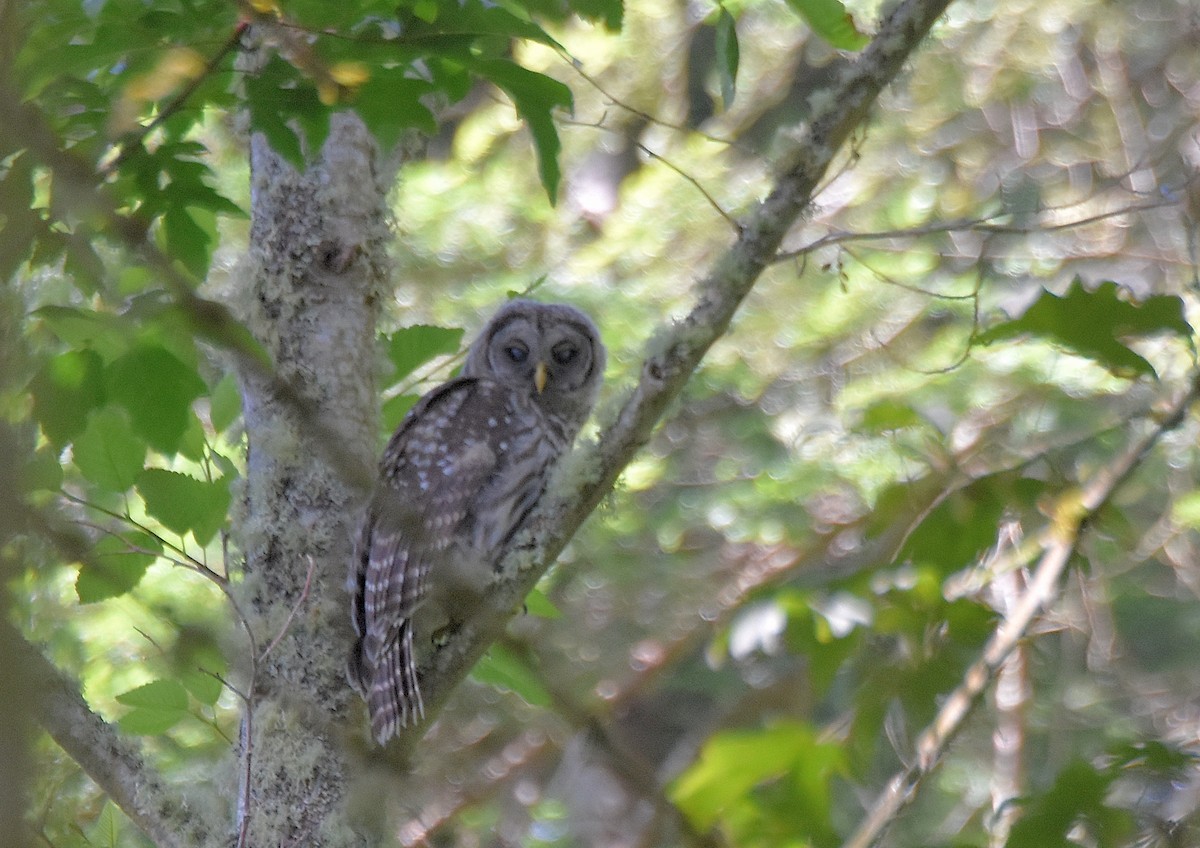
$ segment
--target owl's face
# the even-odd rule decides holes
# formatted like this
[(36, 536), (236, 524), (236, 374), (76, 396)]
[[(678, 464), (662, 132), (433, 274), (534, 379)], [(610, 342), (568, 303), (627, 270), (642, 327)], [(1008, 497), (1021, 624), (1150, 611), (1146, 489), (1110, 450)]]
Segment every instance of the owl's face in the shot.
[(604, 349), (595, 326), (587, 316), (572, 307), (559, 304), (542, 304), (524, 300), (513, 300), (500, 309), (471, 347), (463, 371), (465, 376), (486, 377), (509, 386), (515, 391), (526, 394), (547, 412), (577, 426), (581, 424), (595, 400), (605, 363)]

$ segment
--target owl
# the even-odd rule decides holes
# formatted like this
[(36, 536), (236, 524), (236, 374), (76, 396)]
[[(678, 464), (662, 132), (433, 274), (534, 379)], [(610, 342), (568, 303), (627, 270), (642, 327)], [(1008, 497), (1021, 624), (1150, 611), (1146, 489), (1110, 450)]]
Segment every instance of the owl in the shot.
[(368, 704), (374, 738), (382, 745), (402, 727), (424, 718), (416, 655), (439, 628), (465, 619), (490, 585), (505, 547), (542, 494), (554, 463), (570, 446), (594, 404), (605, 366), (605, 351), (592, 320), (571, 306), (514, 300), (501, 307), (469, 349), (461, 375), (431, 390), (410, 410), (385, 449), (375, 490), (358, 534), (348, 586), (356, 640), (349, 663), (349, 679)]

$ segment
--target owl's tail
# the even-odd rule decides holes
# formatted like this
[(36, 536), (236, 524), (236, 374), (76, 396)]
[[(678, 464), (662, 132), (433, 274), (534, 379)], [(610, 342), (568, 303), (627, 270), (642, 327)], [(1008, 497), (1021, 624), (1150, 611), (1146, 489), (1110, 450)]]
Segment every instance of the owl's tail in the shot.
[(376, 671), (367, 699), (371, 717), (372, 733), (379, 744), (384, 744), (402, 728), (424, 719), (424, 707), (418, 682), (413, 642), (413, 629), (411, 619), (402, 620), (396, 639), (387, 642), (380, 652), (375, 667)]

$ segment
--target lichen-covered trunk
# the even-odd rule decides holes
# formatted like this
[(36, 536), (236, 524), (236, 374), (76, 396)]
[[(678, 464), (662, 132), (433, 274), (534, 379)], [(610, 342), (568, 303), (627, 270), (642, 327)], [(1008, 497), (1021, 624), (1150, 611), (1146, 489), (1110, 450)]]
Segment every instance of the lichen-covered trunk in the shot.
[(379, 299), (386, 285), (388, 236), (386, 199), (395, 171), (382, 166), (374, 141), (355, 116), (337, 114), (319, 159), (300, 174), (256, 135), (251, 141), (252, 221), (243, 305), (244, 319), (273, 362), (274, 374), (242, 373), (245, 424), (249, 443), (245, 487), (236, 528), (238, 544), (245, 556), (245, 577), (239, 605), (254, 636), (241, 681), (249, 695), (240, 754), (239, 844), (261, 848), (285, 845), (338, 846), (359, 844), (344, 816), (347, 771), (345, 718), (352, 696), (343, 676), (349, 626), (343, 587), (355, 517), (364, 498), (374, 460), (376, 432), (373, 340)]

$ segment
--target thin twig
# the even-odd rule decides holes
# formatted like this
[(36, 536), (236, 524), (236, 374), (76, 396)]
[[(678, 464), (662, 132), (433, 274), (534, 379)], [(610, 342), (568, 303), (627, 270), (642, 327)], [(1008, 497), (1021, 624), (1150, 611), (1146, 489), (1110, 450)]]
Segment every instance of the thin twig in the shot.
[(635, 141), (636, 146), (650, 157), (660, 162), (691, 184), (705, 199), (708, 203), (732, 228), (736, 236), (741, 234), (741, 226), (716, 200), (701, 184), (698, 179), (691, 175), (662, 155), (656, 152), (640, 141)]
[(993, 235), (1023, 235), (1052, 232), (1082, 227), (1114, 217), (1178, 205), (1178, 199), (1167, 199), (1159, 201), (1125, 207), (1069, 221), (1052, 224), (1035, 223), (1024, 225), (993, 223), (1001, 218), (1008, 217), (1009, 213), (998, 213), (994, 215), (892, 230), (864, 232), (839, 231), (827, 234), (799, 248), (777, 253), (773, 262), (778, 263), (803, 257), (821, 248), (853, 241), (870, 241), (912, 238), (956, 232), (972, 231)]

